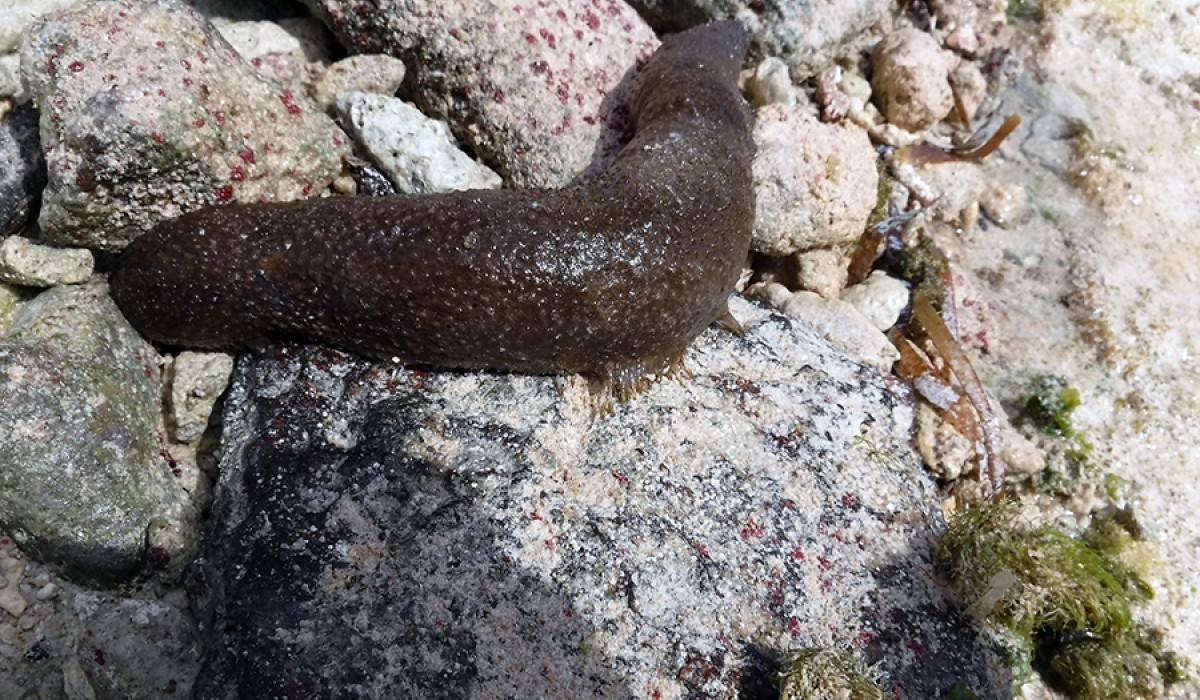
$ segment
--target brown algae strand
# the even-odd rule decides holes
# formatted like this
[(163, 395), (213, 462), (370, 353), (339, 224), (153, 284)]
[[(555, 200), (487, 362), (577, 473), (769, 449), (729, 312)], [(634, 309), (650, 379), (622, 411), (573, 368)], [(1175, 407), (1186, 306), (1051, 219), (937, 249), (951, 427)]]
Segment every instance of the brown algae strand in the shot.
[(668, 37), (637, 77), (630, 103), (636, 134), (604, 174), (581, 185), (559, 190), (494, 190), (376, 198), (352, 197), (208, 208), (162, 223), (127, 246), (111, 279), (112, 296), (134, 327), (153, 340), (180, 347), (229, 350), (261, 346), (270, 339), (291, 338), (321, 342), (373, 358), (454, 368), (488, 368), (537, 373), (577, 372), (606, 376), (628, 369), (658, 369), (722, 314), (747, 255), (754, 212), (752, 114), (737, 88), (737, 76), (749, 37), (737, 22), (714, 22)]

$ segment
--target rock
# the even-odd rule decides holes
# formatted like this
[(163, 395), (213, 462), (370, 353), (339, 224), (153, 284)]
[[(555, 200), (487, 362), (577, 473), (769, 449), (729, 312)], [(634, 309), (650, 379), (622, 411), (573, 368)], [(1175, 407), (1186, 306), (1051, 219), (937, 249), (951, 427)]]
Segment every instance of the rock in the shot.
[(492, 189), (501, 187), (501, 178), (488, 168), (475, 162), (458, 148), (445, 122), (429, 119), (414, 107), (396, 98), (373, 94), (353, 92), (338, 97), (336, 108), (346, 129), (366, 150), (373, 160), (402, 194), (418, 194), (473, 189)]
[(19, 288), (6, 283), (0, 282), (0, 331), (5, 327), (18, 306), (24, 295)]
[(262, 74), (270, 77), (289, 88), (296, 96), (307, 95), (306, 85), (328, 65), (333, 48), (331, 38), (321, 23), (313, 17), (267, 21), (245, 21), (216, 25), (220, 33), (240, 55)]
[(909, 286), (903, 281), (892, 277), (882, 270), (875, 270), (861, 283), (845, 289), (841, 294), (841, 299), (852, 305), (879, 330), (886, 331), (895, 325), (900, 315), (909, 304)]
[(1031, 218), (1032, 208), (1028, 191), (1021, 185), (1009, 182), (988, 181), (980, 194), (979, 204), (989, 219), (1004, 229), (1025, 224)]
[(21, 84), (19, 73), (19, 57), (17, 53), (21, 40), (38, 17), (74, 5), (79, 4), (82, 0), (21, 0), (17, 2), (7, 2), (0, 6), (0, 100), (6, 97), (11, 97), (17, 102), (25, 102), (28, 98)]
[(875, 153), (865, 133), (858, 128), (824, 124), (811, 115), (779, 105), (768, 105), (758, 111), (754, 134), (758, 153), (753, 166), (757, 203), (752, 247), (755, 251), (777, 256), (856, 240), (862, 233), (877, 196), (878, 177)]
[(195, 691), (198, 698), (263, 697), (280, 693), (367, 697), (727, 698), (769, 696), (785, 651), (810, 644), (850, 648), (879, 667), (887, 686), (908, 697), (931, 697), (960, 681), (984, 698), (1008, 697), (988, 645), (931, 578), (929, 544), (942, 525), (936, 494), (910, 448), (911, 398), (899, 382), (848, 360), (795, 322), (735, 299), (732, 310), (747, 326), (743, 336), (712, 328), (684, 356), (685, 380), (660, 379), (630, 401), (599, 411), (585, 381), (568, 378), (418, 371), (373, 365), (318, 346), (277, 345), (260, 358), (243, 357), (225, 406), (226, 447), (213, 513), (214, 530), (190, 580), (208, 651)]
[(184, 351), (177, 356), (172, 366), (170, 404), (173, 432), (173, 437), (180, 442), (188, 443), (198, 441), (206, 430), (214, 404), (227, 386), (233, 367), (233, 357), (227, 354)]
[(0, 610), (4, 610), (13, 618), (20, 618), (29, 605), (20, 588), (25, 570), (25, 562), (15, 557), (0, 553)]
[(909, 131), (920, 131), (930, 127), (947, 117), (953, 108), (953, 97), (948, 78), (954, 64), (932, 36), (912, 27), (896, 30), (888, 35), (876, 45), (871, 56), (874, 71), (872, 82), (878, 107), (889, 122)]
[(782, 56), (798, 79), (806, 77), (822, 67), (834, 56), (857, 54), (872, 38), (872, 28), (883, 17), (890, 6), (886, 0), (855, 0), (851, 2), (763, 2), (755, 0), (634, 0), (630, 3), (654, 27), (663, 31), (678, 31), (713, 19), (735, 17), (752, 29), (762, 54)]
[(399, 59), (383, 54), (363, 54), (346, 58), (331, 65), (315, 78), (309, 93), (318, 107), (327, 112), (332, 109), (335, 101), (340, 94), (351, 92), (359, 92), (393, 96), (400, 87), (405, 75), (405, 66)]
[(60, 248), (38, 244), (22, 236), (10, 236), (0, 244), (0, 280), (20, 286), (45, 287), (63, 284), (78, 284), (88, 280), (92, 272), (94, 263), (92, 253), (86, 249), (76, 248)]
[(924, 209), (925, 214), (935, 219), (968, 231), (974, 229), (978, 221), (981, 199), (989, 185), (981, 167), (978, 163), (962, 162), (950, 162), (923, 166), (917, 169), (923, 185), (931, 189), (928, 194), (935, 197)]
[(747, 90), (752, 104), (759, 108), (771, 104), (779, 104), (786, 107), (793, 107), (798, 101), (798, 91), (791, 81), (788, 67), (781, 59), (772, 56), (766, 58), (759, 63), (747, 84)]
[(591, 5), (563, 0), (524, 3), (385, 0), (306, 0), (306, 4), (327, 22), (350, 53), (386, 53), (403, 60), (409, 72), (410, 98), (424, 114), (447, 121), (454, 132), (481, 160), (497, 170), (511, 187), (560, 187), (585, 173), (601, 172), (617, 152), (629, 127), (625, 103), (632, 84), (630, 77), (638, 60), (648, 57), (659, 45), (651, 29), (624, 3), (606, 1)]
[(22, 229), (28, 222), (46, 181), (46, 167), (38, 132), (38, 111), (28, 102), (18, 106), (0, 122), (0, 236), (6, 236)]
[[(0, 652), (6, 659), (0, 666), (0, 685), (6, 698), (59, 698), (86, 697), (89, 688), (95, 697), (137, 700), (190, 697), (191, 683), (199, 667), (196, 631), (182, 590), (163, 589), (155, 578), (139, 580), (137, 585), (118, 588), (90, 588), (59, 578), (51, 568), (36, 561), (18, 560), (24, 564), (24, 586), (40, 586), (38, 592), (55, 588), (55, 595), (43, 601), (34, 597), (17, 624), (8, 624), (0, 611)], [(17, 556), (10, 538), (0, 531), (0, 570), (5, 559)]]
[(1006, 37), (1008, 3), (1004, 0), (931, 0), (929, 8), (937, 19), (936, 28), (939, 37), (943, 37), (946, 48), (968, 55), (984, 54), (1000, 45), (1007, 45), (1012, 39)]
[(920, 403), (917, 413), (915, 442), (927, 468), (945, 482), (953, 481), (977, 469), (977, 456), (975, 444), (962, 435), (929, 404)]
[(69, 575), (88, 580), (118, 581), (144, 568), (148, 541), (165, 546), (183, 563), (195, 541), (195, 516), (158, 450), (158, 373), (154, 350), (128, 326), (109, 297), (106, 284), (52, 288), (22, 306), (0, 340), (0, 479), (0, 524), (31, 557), (61, 564)]
[(340, 173), (341, 157), (348, 152), (348, 138), (324, 114), (304, 108), (293, 92), (259, 76), (199, 14), (174, 0), (161, 0), (139, 4), (102, 0), (73, 11), (43, 17), (30, 31), (22, 47), (22, 74), (42, 110), (42, 135), (50, 174), (40, 218), (43, 234), (52, 242), (116, 251), (158, 221), (206, 205), (229, 201), (289, 200), (316, 193)]
[(884, 372), (890, 371), (899, 354), (888, 338), (852, 305), (837, 298), (826, 299), (815, 293), (807, 291), (792, 292), (782, 285), (771, 283), (748, 290), (748, 295), (769, 301), (773, 307), (790, 316), (800, 319), (823, 338), (855, 360)]
[(836, 298), (847, 283), (849, 259), (839, 248), (817, 248), (795, 254), (798, 269), (797, 282), (799, 288), (814, 292), (826, 298)]

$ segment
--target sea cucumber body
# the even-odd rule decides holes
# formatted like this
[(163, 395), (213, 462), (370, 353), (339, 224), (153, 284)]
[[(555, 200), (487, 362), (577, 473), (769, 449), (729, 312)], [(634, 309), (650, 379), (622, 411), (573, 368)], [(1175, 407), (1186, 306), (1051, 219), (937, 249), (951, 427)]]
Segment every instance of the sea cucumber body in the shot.
[(237, 349), (289, 337), (323, 342), (373, 358), (457, 368), (489, 368), (539, 373), (578, 372), (608, 376), (627, 367), (651, 367), (680, 354), (690, 340), (721, 315), (747, 255), (754, 210), (752, 116), (735, 83), (748, 36), (739, 23), (718, 21), (669, 37), (638, 75), (629, 106), (637, 128), (634, 137), (604, 174), (579, 186), (557, 190), (489, 190), (418, 196), (330, 198), (297, 202), (208, 208), (163, 223), (127, 247), (111, 280), (113, 297), (133, 326), (155, 341), (191, 348)]

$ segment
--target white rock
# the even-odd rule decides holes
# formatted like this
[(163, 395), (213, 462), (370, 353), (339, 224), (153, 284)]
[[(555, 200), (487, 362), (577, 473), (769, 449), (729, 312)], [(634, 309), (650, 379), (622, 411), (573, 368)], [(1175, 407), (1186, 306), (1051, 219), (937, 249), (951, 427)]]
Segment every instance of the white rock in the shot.
[(414, 194), (472, 189), (499, 188), (502, 179), (493, 171), (473, 161), (455, 145), (453, 137), (445, 123), (427, 117), (414, 107), (398, 99), (374, 94), (351, 92), (336, 99), (336, 108), (346, 129), (360, 142), (401, 193)]
[(28, 602), (20, 590), (20, 585), (25, 566), (24, 561), (9, 556), (0, 556), (0, 577), (6, 581), (6, 585), (0, 588), (0, 608), (8, 613), (14, 618), (18, 618), (24, 613), (28, 606)]
[(75, 284), (87, 281), (93, 269), (93, 256), (89, 250), (78, 248), (59, 248), (37, 244), (23, 236), (12, 236), (0, 243), (0, 280), (22, 286), (47, 287), (65, 284)]
[(909, 131), (922, 131), (943, 120), (953, 108), (953, 97), (948, 78), (953, 63), (932, 36), (913, 28), (904, 28), (891, 33), (878, 43), (872, 53), (873, 77), (872, 81), (877, 102), (888, 121)]
[(877, 195), (876, 154), (865, 132), (857, 127), (821, 123), (812, 115), (773, 103), (759, 110), (754, 132), (758, 153), (753, 166), (757, 202), (752, 248), (758, 252), (778, 256), (855, 240), (861, 235)]
[(233, 357), (223, 353), (211, 353), (184, 351), (175, 359), (171, 387), (171, 405), (175, 439), (181, 442), (192, 442), (201, 438), (205, 430), (214, 404), (227, 385), (233, 368)]
[(891, 277), (880, 269), (872, 272), (866, 280), (842, 291), (840, 299), (852, 305), (879, 330), (886, 331), (894, 326), (909, 301), (909, 289), (907, 284), (898, 279)]
[(885, 335), (853, 306), (839, 299), (825, 299), (817, 294), (807, 291), (791, 292), (783, 285), (772, 283), (750, 291), (751, 295), (767, 299), (771, 304), (784, 313), (804, 321), (829, 342), (857, 361), (888, 372), (900, 355)]
[(797, 101), (797, 94), (796, 87), (792, 84), (787, 64), (777, 57), (770, 56), (761, 61), (755, 69), (747, 86), (753, 104), (760, 107), (770, 104), (780, 104), (786, 106), (794, 106)]
[(837, 298), (847, 283), (849, 259), (839, 248), (818, 248), (798, 253), (796, 257), (798, 270), (797, 281), (799, 288), (814, 292), (826, 298)]

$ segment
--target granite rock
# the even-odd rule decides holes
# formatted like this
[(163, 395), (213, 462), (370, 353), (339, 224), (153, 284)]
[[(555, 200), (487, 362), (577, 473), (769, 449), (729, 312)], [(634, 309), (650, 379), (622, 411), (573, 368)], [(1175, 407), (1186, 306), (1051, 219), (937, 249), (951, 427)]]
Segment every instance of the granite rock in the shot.
[(194, 10), (171, 0), (137, 3), (100, 0), (77, 9), (44, 16), (29, 31), (22, 48), (22, 74), (42, 113), (42, 136), (50, 176), (39, 221), (44, 235), (54, 243), (117, 250), (158, 221), (206, 205), (230, 201), (289, 200), (317, 193), (340, 173), (341, 157), (348, 152), (348, 138), (331, 120), (287, 89), (261, 76)]
[(592, 5), (560, 0), (531, 3), (485, 2), (435, 2), (431, 0), (306, 0), (306, 4), (326, 21), (350, 53), (387, 53), (403, 60), (410, 89), (405, 96), (427, 115), (448, 122), (457, 137), (514, 187), (559, 187), (582, 175), (601, 171), (615, 155), (629, 129), (625, 102), (633, 83), (629, 79), (638, 61), (648, 57), (660, 42), (631, 8), (618, 0), (599, 0)]
[(341, 697), (751, 698), (779, 696), (773, 675), (790, 649), (814, 645), (847, 647), (879, 667), (887, 686), (908, 697), (935, 697), (955, 683), (966, 683), (982, 698), (1008, 697), (992, 648), (931, 577), (930, 543), (943, 526), (932, 483), (909, 446), (913, 401), (901, 383), (847, 359), (795, 322), (739, 300), (733, 310), (748, 328), (744, 336), (711, 329), (687, 352), (679, 379), (660, 379), (634, 399), (606, 408), (581, 379), (472, 373), (434, 373), (372, 364), (320, 347), (287, 345), (241, 359), (227, 403), (225, 445), (210, 537), (191, 574), (192, 596), (206, 635), (206, 660), (196, 685), (196, 698), (295, 696), (318, 692)]

